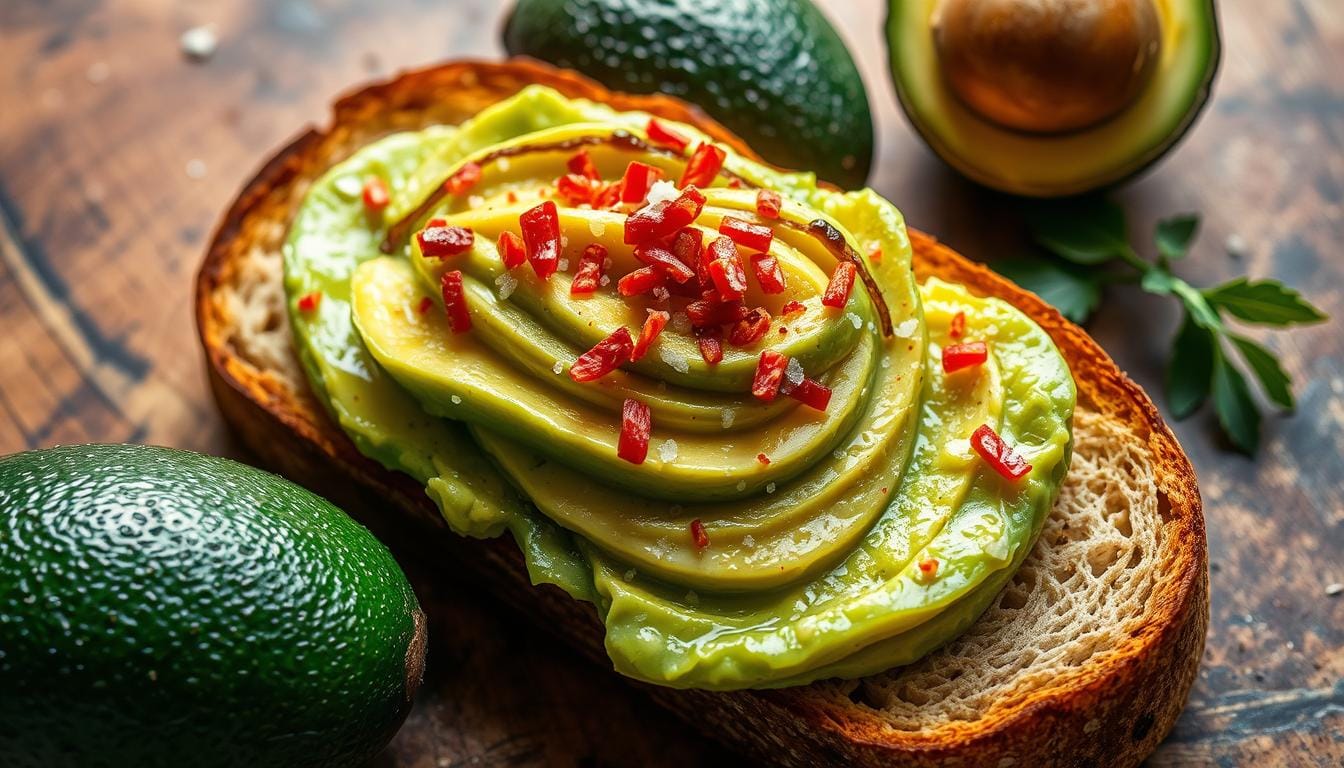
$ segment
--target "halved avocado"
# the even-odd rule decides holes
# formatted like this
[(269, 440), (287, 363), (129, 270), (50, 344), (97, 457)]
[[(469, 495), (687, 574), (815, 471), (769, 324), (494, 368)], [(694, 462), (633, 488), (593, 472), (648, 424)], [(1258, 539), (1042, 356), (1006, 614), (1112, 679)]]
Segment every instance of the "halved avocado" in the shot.
[[(978, 183), (1005, 192), (1039, 198), (1079, 194), (1121, 181), (1147, 168), (1179, 141), (1207, 101), (1219, 59), (1220, 45), (1213, 0), (1147, 0), (1096, 4), (1096, 17), (1077, 13), (1076, 6), (1063, 3), (998, 0), (982, 6), (957, 0), (890, 0), (887, 33), (894, 82), (902, 108), (930, 147), (955, 169)], [(1099, 40), (1116, 65), (1134, 70), (1129, 89), (1117, 79), (1107, 104), (1079, 106), (1076, 116), (1059, 99), (1079, 92), (1078, 82), (1104, 82), (1104, 77), (1076, 76), (1094, 62), (1084, 62), (1071, 51), (1096, 50)], [(1062, 34), (1072, 34), (1080, 26), (1091, 25), (1095, 36), (1085, 41), (1040, 39), (1044, 25), (1023, 18), (1034, 13), (1054, 14)], [(1071, 81), (1035, 100), (1023, 95), (1032, 68)], [(968, 76), (964, 46), (980, 46), (970, 54), (980, 58), (981, 89)], [(1004, 34), (1005, 23), (1018, 29), (1018, 40)], [(1144, 26), (1155, 10), (1156, 29)]]

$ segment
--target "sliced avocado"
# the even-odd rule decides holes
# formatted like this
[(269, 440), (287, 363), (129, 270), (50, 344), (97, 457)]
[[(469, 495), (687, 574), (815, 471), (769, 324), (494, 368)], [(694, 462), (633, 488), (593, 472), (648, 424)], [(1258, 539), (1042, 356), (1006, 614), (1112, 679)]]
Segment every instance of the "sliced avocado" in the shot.
[[(900, 103), (921, 136), (940, 157), (971, 180), (1001, 191), (1038, 198), (1078, 194), (1116, 183), (1144, 170), (1174, 146), (1193, 123), (1208, 98), (1219, 59), (1220, 45), (1213, 0), (1132, 0), (1126, 5), (1140, 20), (1127, 17), (1116, 31), (1102, 29), (1104, 39), (1144, 34), (1148, 14), (1158, 21), (1153, 36), (1135, 57), (1118, 61), (1119, 66), (1133, 68), (1139, 80), (1092, 86), (1116, 91), (1100, 105), (1063, 102), (1066, 93), (1033, 95), (1021, 83), (1030, 67), (1049, 67), (1068, 76), (1069, 63), (1048, 61), (1052, 41), (1029, 45), (1031, 34), (1041, 34), (1030, 13), (1052, 8), (1051, 1), (1018, 8), (1019, 0), (1000, 0), (979, 6), (962, 0), (889, 0), (887, 30), (891, 67)], [(976, 18), (993, 29), (973, 29), (955, 38), (961, 46), (982, 46), (979, 52), (950, 51), (948, 26)], [(996, 32), (1021, 25), (1021, 39), (1005, 41)], [(991, 6), (1014, 22), (985, 20)], [(1062, 18), (1061, 29), (1075, 28), (1079, 22)], [(1083, 93), (1087, 84), (1080, 81), (1071, 93)], [(1082, 70), (1087, 62), (1074, 60), (1072, 69)], [(983, 57), (977, 62), (965, 62), (972, 55)], [(1062, 15), (1070, 6), (1056, 3)]]
[(874, 147), (873, 123), (861, 76), (842, 39), (810, 0), (740, 0), (730, 3), (707, 3), (696, 0), (519, 0), (505, 23), (502, 40), (509, 55), (525, 55), (581, 72), (614, 89), (634, 93), (666, 93), (698, 105), (741, 137), (767, 160), (782, 167), (814, 171), (818, 177), (846, 188), (861, 188), (869, 175)]
[(386, 744), (407, 713), (423, 667), (426, 628), (415, 595), (390, 553), (371, 533), (325, 500), (277, 476), (227, 460), (160, 447), (85, 444), (0, 457), (0, 763), (13, 768), (84, 766), (314, 767), (363, 765)]

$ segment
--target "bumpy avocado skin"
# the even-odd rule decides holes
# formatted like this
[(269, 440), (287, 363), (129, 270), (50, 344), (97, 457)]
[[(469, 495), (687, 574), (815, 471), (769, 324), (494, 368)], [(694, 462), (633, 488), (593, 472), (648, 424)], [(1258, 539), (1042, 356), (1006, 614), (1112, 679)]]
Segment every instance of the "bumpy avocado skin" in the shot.
[(814, 171), (818, 177), (849, 189), (863, 186), (870, 172), (874, 141), (873, 123), (862, 80), (844, 42), (810, 0), (740, 0), (730, 3), (706, 3), (699, 0), (519, 0), (503, 31), (504, 44), (510, 55), (526, 55), (581, 72), (614, 89), (637, 93), (665, 92), (697, 104), (744, 139), (768, 161), (783, 167)]
[(63, 447), (0, 458), (0, 764), (8, 766), (329, 766), (361, 764), (384, 746), (403, 719), (423, 662), (422, 617), (412, 589), (387, 550), (370, 533), (328, 502), (276, 476), (226, 460), (162, 448), (110, 445)]

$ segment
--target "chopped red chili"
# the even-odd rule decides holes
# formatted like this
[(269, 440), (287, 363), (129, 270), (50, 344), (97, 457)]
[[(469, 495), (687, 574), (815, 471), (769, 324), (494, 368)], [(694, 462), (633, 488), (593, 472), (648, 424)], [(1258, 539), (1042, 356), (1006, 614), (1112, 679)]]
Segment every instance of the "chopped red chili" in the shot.
[(538, 278), (545, 280), (557, 271), (561, 242), (557, 207), (553, 201), (548, 200), (521, 214), (520, 219), (521, 230), (527, 258)]
[(621, 182), (614, 182), (609, 184), (601, 185), (599, 190), (594, 193), (592, 205), (595, 209), (607, 209), (615, 207), (620, 201), (622, 186)]
[(806, 378), (796, 386), (788, 386), (785, 394), (805, 405), (819, 411), (826, 411), (832, 396), (832, 390), (811, 378)]
[(635, 247), (633, 252), (635, 257), (644, 264), (654, 267), (667, 277), (679, 284), (685, 283), (695, 276), (694, 270), (681, 261), (670, 251), (658, 245), (646, 244)]
[(432, 307), (433, 303), (431, 298), (427, 296), (420, 298), (417, 308), (417, 313), (423, 315)]
[(371, 213), (381, 213), (390, 203), (390, 192), (386, 183), (381, 177), (371, 176), (365, 180), (362, 190), (362, 199), (365, 209)]
[(755, 276), (763, 292), (767, 294), (778, 294), (784, 292), (786, 287), (785, 280), (776, 258), (766, 250), (751, 255), (750, 259)]
[(600, 341), (591, 349), (578, 357), (570, 367), (569, 374), (574, 381), (582, 383), (599, 379), (629, 360), (633, 349), (633, 342), (627, 329), (622, 326)]
[(966, 321), (966, 317), (964, 311), (958, 311), (950, 321), (948, 333), (951, 338), (956, 339), (961, 338), (965, 331)]
[(787, 316), (805, 311), (805, 305), (798, 301), (794, 300), (790, 300), (784, 304), (781, 310), (782, 315)]
[(622, 413), (622, 421), (617, 450), (618, 457), (635, 464), (642, 464), (646, 459), (651, 432), (652, 420), (649, 405), (634, 399), (626, 399), (623, 404)]
[(629, 273), (621, 278), (617, 285), (620, 295), (627, 297), (645, 294), (651, 292), (656, 288), (664, 286), (665, 280), (661, 272), (656, 267), (646, 266)]
[(462, 271), (452, 270), (443, 274), (441, 278), (441, 286), (445, 309), (451, 330), (456, 334), (468, 331), (473, 326), (469, 315), (463, 283)]
[(697, 329), (697, 343), (703, 359), (707, 364), (715, 365), (721, 362), (723, 357), (722, 346), (716, 331), (705, 329)]
[(459, 196), (464, 194), (474, 187), (481, 178), (482, 169), (480, 165), (474, 162), (467, 162), (445, 181), (444, 188), (450, 195)]
[(300, 312), (309, 313), (316, 311), (320, 304), (322, 297), (321, 291), (314, 291), (300, 297), (297, 302), (297, 307)]
[(931, 579), (936, 575), (939, 565), (939, 561), (932, 558), (927, 558), (918, 562), (918, 568), (923, 579)]
[(782, 199), (779, 193), (772, 190), (762, 189), (757, 192), (756, 207), (757, 213), (764, 218), (773, 219), (778, 218), (782, 207)]
[(822, 304), (829, 307), (842, 308), (846, 306), (852, 290), (857, 270), (853, 262), (847, 261), (840, 261), (833, 272), (822, 299)]
[(942, 348), (942, 366), (945, 373), (950, 374), (965, 369), (983, 364), (987, 360), (988, 354), (987, 344), (983, 341), (971, 342), (972, 343), (948, 345)]
[(600, 286), (608, 253), (605, 247), (596, 243), (587, 246), (583, 252), (570, 287), (570, 295), (576, 295), (593, 293)]
[(669, 312), (660, 310), (650, 312), (642, 328), (639, 339), (635, 342), (630, 358), (632, 362), (637, 361), (645, 355), (652, 343), (656, 340), (670, 320)]
[(560, 198), (568, 205), (575, 206), (592, 203), (595, 195), (599, 190), (600, 184), (584, 176), (571, 173), (560, 177), (556, 183), (556, 191)]
[(626, 203), (639, 203), (645, 199), (653, 182), (662, 177), (662, 169), (637, 161), (631, 161), (628, 166), (620, 183), (620, 201)]
[(751, 387), (751, 392), (753, 396), (765, 402), (773, 401), (780, 388), (788, 362), (787, 357), (773, 350), (767, 349), (761, 353)]
[(742, 189), (744, 186), (742, 179), (737, 177), (733, 177), (728, 181), (726, 186), (730, 189)]
[(671, 242), (671, 251), (681, 262), (699, 273), (699, 267), (702, 250), (703, 236), (702, 230), (692, 227), (685, 227), (678, 231), (674, 236)]
[(507, 269), (513, 269), (523, 264), (526, 259), (526, 251), (523, 240), (516, 234), (510, 231), (503, 231), (497, 241), (496, 246), (502, 262)]
[(447, 219), (436, 217), (428, 220), (425, 225), (426, 228), (439, 227), (447, 226)]
[(757, 458), (756, 456), (757, 461), (763, 465), (768, 466), (771, 462), (770, 458), (764, 453), (758, 453)]
[(506, 199), (508, 203), (516, 203), (518, 199), (517, 193), (513, 191), (509, 191), (506, 195)]
[(874, 264), (880, 264), (883, 258), (883, 252), (880, 246), (875, 246), (869, 251), (868, 258)]
[(440, 225), (427, 227), (416, 235), (423, 257), (443, 259), (464, 253), (472, 248), (474, 241), (474, 233), (470, 228)]
[(1024, 476), (1033, 468), (987, 424), (982, 424), (974, 432), (970, 440), (971, 446), (991, 468), (1007, 479), (1016, 480)]
[(650, 118), (646, 130), (649, 140), (654, 143), (670, 147), (683, 153), (690, 142), (688, 138), (655, 118)]
[(703, 143), (698, 145), (688, 160), (681, 178), (678, 183), (678, 187), (699, 186), (709, 187), (717, 176), (723, 165), (726, 155), (723, 150), (711, 144)]
[(760, 307), (749, 311), (746, 317), (734, 324), (730, 332), (729, 341), (734, 345), (740, 347), (749, 346), (757, 342), (765, 336), (769, 330), (771, 323), (770, 315)]
[(693, 544), (697, 550), (703, 550), (710, 546), (710, 541), (704, 525), (701, 520), (698, 518), (691, 521), (689, 528)]
[(594, 181), (599, 180), (601, 177), (597, 169), (592, 161), (587, 149), (581, 149), (567, 161), (567, 167), (570, 172)]
[(706, 268), (715, 288), (723, 299), (737, 299), (742, 297), (747, 289), (746, 277), (734, 243), (728, 237), (718, 237), (708, 246), (707, 253), (710, 260)]
[(626, 219), (624, 225), (623, 239), (626, 244), (633, 244), (661, 239), (692, 223), (700, 214), (705, 203), (705, 196), (696, 187), (686, 187), (675, 200), (669, 201), (664, 200), (644, 207), (630, 214)]
[(739, 245), (759, 251), (768, 251), (773, 239), (773, 232), (769, 227), (753, 223), (731, 216), (725, 216), (721, 221), (719, 228), (720, 233), (729, 237)]
[(748, 310), (741, 301), (723, 301), (717, 296), (717, 292), (708, 292), (713, 298), (704, 298), (690, 302), (686, 305), (685, 310), (692, 325), (698, 328), (713, 327), (736, 322), (746, 317)]

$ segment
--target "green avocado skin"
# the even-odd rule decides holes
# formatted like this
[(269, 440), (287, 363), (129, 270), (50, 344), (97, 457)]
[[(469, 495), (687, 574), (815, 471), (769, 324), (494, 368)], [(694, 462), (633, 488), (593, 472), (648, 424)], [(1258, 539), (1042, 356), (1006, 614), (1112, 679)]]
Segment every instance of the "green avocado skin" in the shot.
[(410, 687), (418, 684), (421, 644), (415, 642), (419, 607), (409, 584), (384, 545), (335, 506), (279, 477), (227, 460), (163, 448), (117, 445), (57, 447), (0, 458), (0, 766), (340, 766), (361, 764), (385, 745), (409, 709), (408, 655), (412, 657)]
[(874, 142), (873, 122), (862, 80), (845, 44), (810, 0), (739, 0), (715, 4), (694, 0), (519, 0), (503, 31), (504, 46), (511, 55), (526, 55), (581, 72), (614, 89), (634, 93), (667, 93), (698, 105), (745, 140), (768, 161), (779, 166), (814, 171), (820, 178), (848, 189), (863, 187), (871, 167)]

